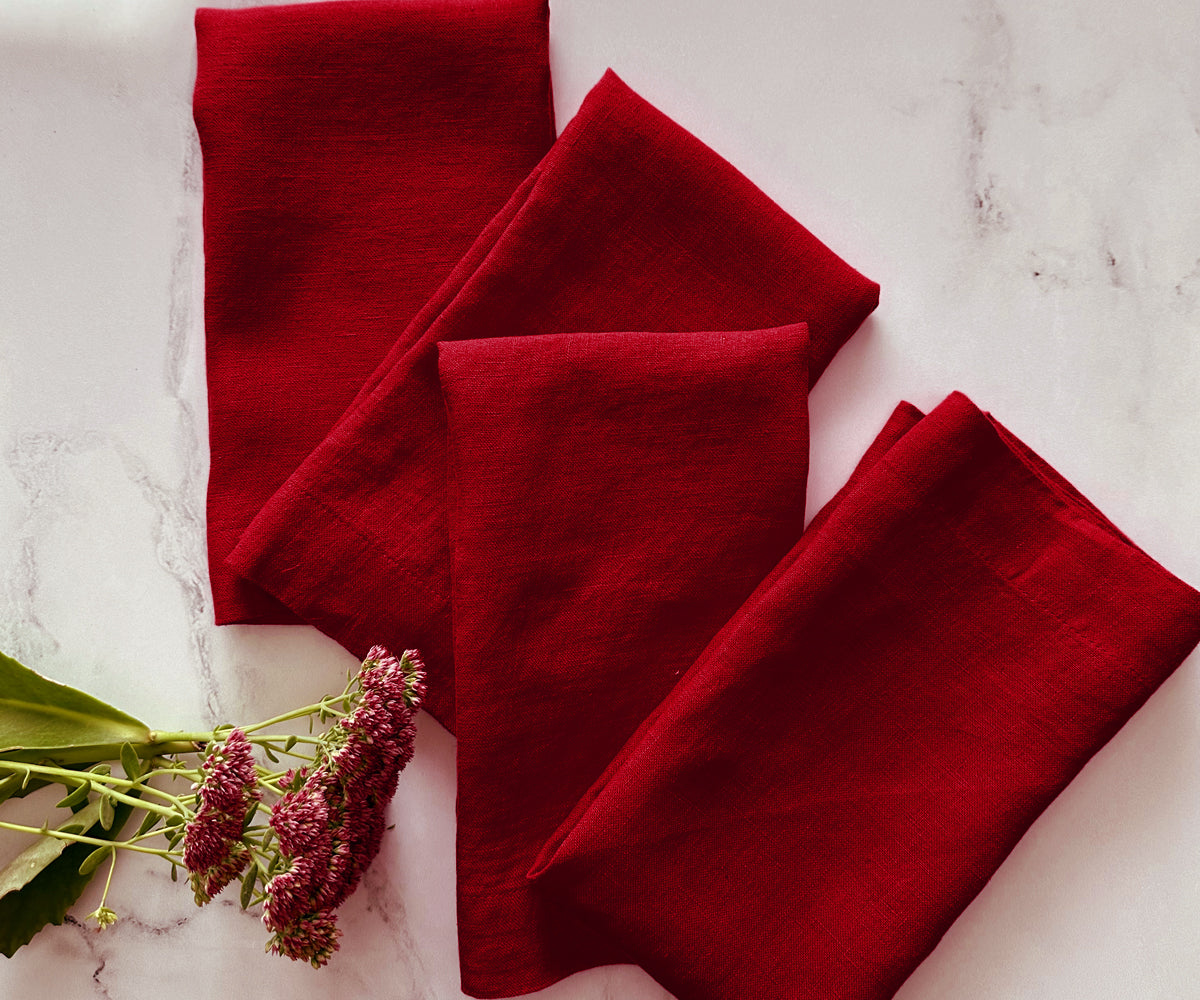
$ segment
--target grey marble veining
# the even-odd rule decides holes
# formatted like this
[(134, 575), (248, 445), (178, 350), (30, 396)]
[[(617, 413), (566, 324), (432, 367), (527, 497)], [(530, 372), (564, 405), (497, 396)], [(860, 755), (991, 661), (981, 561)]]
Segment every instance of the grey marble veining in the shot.
[[(731, 159), (801, 221), (884, 287), (880, 309), (835, 361), (813, 394), (812, 510), (833, 494), (898, 398), (929, 406), (961, 387), (1042, 452), (1148, 551), (1194, 585), (1200, 581), (1200, 7), (1188, 0), (1141, 6), (1079, 0), (930, 0), (916, 5), (782, 0), (552, 0), (552, 61), (560, 126), (607, 66)], [(213, 626), (203, 532), (207, 465), (200, 153), (189, 111), (194, 68), (193, 5), (180, 0), (1, 0), (0, 5), (0, 648), (167, 729), (265, 717), (339, 687), (351, 657), (310, 628)], [(1200, 677), (1193, 657), (1056, 802), (900, 994), (901, 1000), (1134, 1000), (1200, 997)], [(263, 928), (225, 897), (202, 910), (150, 860), (122, 858), (110, 901), (122, 919), (102, 935), (80, 922), (99, 898), (93, 886), (66, 926), (48, 931), (0, 969), (0, 997), (130, 998), (169, 987), (175, 997), (459, 999), (454, 923), (454, 739), (424, 718), (415, 761), (400, 785), (382, 854), (343, 913), (344, 949), (323, 973), (263, 955)], [(637, 969), (588, 971), (544, 992), (547, 1000), (664, 1000), (666, 994)]]

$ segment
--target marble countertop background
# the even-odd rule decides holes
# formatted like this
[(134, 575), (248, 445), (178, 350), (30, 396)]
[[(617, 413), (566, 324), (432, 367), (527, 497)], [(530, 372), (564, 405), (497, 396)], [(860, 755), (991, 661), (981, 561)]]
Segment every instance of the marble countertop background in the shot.
[[(813, 395), (812, 511), (835, 491), (899, 397), (927, 406), (959, 387), (1026, 439), (1148, 551), (1193, 585), (1200, 585), (1200, 7), (1192, 0), (1162, 0), (1148, 8), (1109, 0), (931, 0), (902, 4), (862, 0), (552, 0), (552, 57), (560, 128), (607, 66), (730, 159), (799, 219), (883, 288), (881, 307), (830, 368)], [(350, 655), (308, 627), (213, 627), (204, 551), (204, 496), (208, 461), (203, 353), (200, 153), (189, 110), (195, 61), (191, 3), (180, 0), (0, 0), (0, 648), (60, 680), (83, 687), (164, 729), (264, 718), (340, 685)], [(1054, 804), (900, 994), (901, 1000), (1187, 1000), (1200, 997), (1200, 657), (1192, 657)], [(100, 893), (93, 885), (67, 926), (49, 929), (0, 968), (0, 997), (145, 997), (458, 999), (453, 881), (454, 739), (424, 717), (415, 760), (391, 809), (395, 826), (360, 892), (343, 908), (344, 948), (325, 972), (262, 955), (264, 929), (225, 897), (202, 910), (153, 863), (123, 857), (110, 901), (122, 919), (102, 935), (81, 925)], [(586, 972), (540, 994), (548, 1000), (660, 1000), (666, 995), (636, 968)]]

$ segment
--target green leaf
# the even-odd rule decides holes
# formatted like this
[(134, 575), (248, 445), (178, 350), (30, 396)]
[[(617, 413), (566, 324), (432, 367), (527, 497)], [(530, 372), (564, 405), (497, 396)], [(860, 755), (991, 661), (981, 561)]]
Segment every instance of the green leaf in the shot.
[(56, 804), (56, 808), (62, 808), (71, 807), (84, 802), (88, 797), (92, 790), (92, 786), (90, 781), (85, 781), (77, 786), (67, 795)]
[(0, 652), (0, 753), (15, 750), (50, 750), (107, 744), (146, 743), (150, 742), (150, 730), (144, 723), (81, 691), (50, 680)]
[[(37, 841), (15, 858), (0, 871), (0, 897), (22, 888), (59, 856), (71, 845), (70, 841), (49, 837), (40, 837)], [(96, 823), (99, 818), (99, 803), (94, 803), (77, 813), (58, 830), (73, 828), (77, 832), (81, 832)]]
[(127, 778), (132, 781), (136, 781), (143, 772), (142, 764), (132, 745), (127, 742), (121, 745), (120, 754), (120, 759)]
[(134, 837), (140, 837), (150, 832), (163, 818), (160, 813), (147, 811), (146, 815), (138, 829)]
[(246, 910), (250, 905), (252, 900), (257, 878), (257, 868), (255, 864), (251, 864), (246, 873), (242, 881), (240, 897), (240, 901), (241, 909)]
[(12, 773), (0, 780), (0, 803), (11, 797), (20, 797), (26, 794), (24, 787), (24, 773)]
[(85, 876), (92, 874), (99, 865), (112, 854), (114, 848), (111, 846), (103, 846), (96, 849), (89, 854), (81, 864), (78, 869), (79, 874)]
[[(47, 924), (61, 925), (69, 909), (78, 899), (93, 876), (79, 874), (78, 868), (93, 850), (91, 845), (67, 842), (45, 838), (33, 847), (50, 842), (63, 845), (58, 856), (44, 859), (48, 862), (38, 870), (27, 864), (22, 874), (12, 870), (17, 859), (3, 870), (8, 877), (0, 877), (0, 954), (10, 957)], [(111, 830), (106, 832), (98, 825), (99, 803), (93, 803), (73, 816), (68, 824), (90, 823), (89, 836), (107, 840), (116, 840), (133, 810), (131, 806), (122, 803), (116, 810), (116, 819)]]
[(113, 824), (115, 819), (115, 812), (111, 798), (101, 792), (99, 799), (100, 811), (100, 824), (104, 830), (111, 830)]
[[(55, 782), (50, 779), (32, 776), (29, 772), (11, 773), (0, 780), (0, 804), (9, 798), (22, 798), (34, 792)], [(68, 769), (79, 770), (79, 768), (69, 765), (62, 765)], [(4, 771), (0, 769), (0, 775)]]

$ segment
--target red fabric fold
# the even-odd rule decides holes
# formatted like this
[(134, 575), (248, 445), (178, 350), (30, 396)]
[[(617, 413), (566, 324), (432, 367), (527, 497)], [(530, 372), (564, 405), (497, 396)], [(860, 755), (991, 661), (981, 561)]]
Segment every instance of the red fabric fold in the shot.
[(458, 907), (463, 989), (481, 998), (524, 994), (591, 965), (636, 960), (682, 1000), (886, 1000), (933, 947), (1037, 816), (1200, 640), (1200, 596), (1148, 557), (1028, 447), (957, 393), (928, 415), (901, 405), (844, 488), (803, 533), (808, 388), (878, 302), (878, 290), (716, 154), (606, 73), (553, 148), (545, 0), (357, 0), (198, 13), (195, 118), (204, 153), (207, 352), (210, 412), (209, 542), (217, 622), (311, 622), (359, 655), (375, 643), (421, 648), (430, 669), (429, 710), (458, 734)]
[(923, 419), (901, 410), (849, 485), (709, 646), (546, 845), (531, 871), (549, 904), (575, 910), (682, 1000), (752, 996), (764, 1000), (883, 1000), (892, 996), (1048, 804), (1200, 640), (1200, 596), (1138, 549), (1045, 462), (957, 393)]
[(445, 471), (445, 417), (437, 381), (437, 342), (576, 331), (757, 329), (805, 321), (810, 337), (809, 376), (813, 380), (878, 302), (878, 287), (849, 267), (719, 156), (634, 94), (610, 72), (595, 87), (563, 135), (405, 332), (352, 408), (254, 519), (228, 560), (229, 565), (357, 654), (376, 642), (422, 648), (430, 671), (429, 710), (454, 729)]
[(545, 0), (356, 0), (230, 10), (202, 9), (196, 12), (198, 64), (193, 106), (204, 162), (205, 309), (211, 455), (208, 501), (208, 543), (216, 622), (298, 622), (283, 605), (225, 568), (224, 559), (258, 510), (323, 438), (414, 316), (554, 140), (548, 56), (548, 14)]
[(507, 338), (442, 344), (440, 368), (449, 422), (458, 739), (458, 919), (463, 990), (492, 998), (531, 992), (582, 968), (628, 959), (574, 916), (539, 899), (524, 876), (543, 842), (635, 729), (802, 531), (807, 465), (807, 334), (803, 325), (762, 331), (676, 334), (617, 333)]

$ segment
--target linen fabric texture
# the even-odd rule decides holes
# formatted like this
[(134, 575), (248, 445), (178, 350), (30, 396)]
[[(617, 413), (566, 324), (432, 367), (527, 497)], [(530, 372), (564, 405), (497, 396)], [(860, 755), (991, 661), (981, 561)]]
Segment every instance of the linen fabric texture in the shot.
[(463, 989), (488, 998), (530, 992), (591, 964), (636, 961), (683, 1000), (735, 997), (889, 998), (979, 890), (1040, 812), (1200, 639), (1200, 597), (1146, 556), (1021, 441), (956, 393), (927, 417), (907, 404), (898, 408), (845, 487), (801, 536), (807, 420), (801, 400), (803, 327), (734, 334), (589, 334), (443, 343), (439, 367), (448, 412), (454, 630), (458, 708), (458, 908)]
[(747, 330), (806, 323), (808, 380), (814, 382), (839, 348), (878, 303), (878, 286), (850, 267), (711, 149), (644, 101), (609, 71), (593, 89), (551, 150), (484, 231), (456, 269), (400, 336), (388, 357), (363, 388), (357, 401), (252, 521), (228, 559), (232, 568), (358, 655), (377, 642), (421, 648), (430, 672), (429, 711), (456, 731), (446, 501), (446, 420), (437, 373), (438, 342), (573, 332)]
[(925, 417), (909, 405), (899, 408), (853, 478), (711, 643), (550, 838), (529, 872), (554, 903), (574, 909), (681, 1000), (750, 996), (772, 1000), (887, 1000), (928, 953), (1045, 807), (1189, 653), (1200, 638), (1200, 596), (1149, 558), (1024, 444), (958, 393)]
[(429, 710), (458, 735), (458, 911), (463, 990), (477, 997), (518, 996), (595, 964), (636, 961), (682, 1000), (740, 997), (882, 1000), (895, 992), (1049, 802), (1200, 639), (1200, 597), (1148, 557), (1014, 435), (957, 393), (929, 414), (899, 406), (842, 491), (804, 529), (809, 387), (878, 302), (878, 290), (717, 155), (607, 73), (553, 146), (544, 2), (370, 1), (199, 13), (196, 119), (204, 151), (206, 284), (211, 427), (210, 546), (218, 621), (309, 621), (359, 655), (376, 642), (421, 648), (430, 669)]
[(203, 153), (206, 339), (211, 456), (207, 506), (210, 571), (217, 623), (301, 621), (281, 603), (230, 571), (223, 561), (255, 514), (330, 429), (415, 315), (554, 140), (548, 56), (548, 14), (545, 0), (358, 0), (230, 10), (199, 9), (195, 18), (198, 54), (194, 115)]
[(458, 726), (457, 874), (460, 959), (464, 991), (481, 997), (528, 993), (583, 968), (630, 960), (567, 909), (545, 899), (525, 877), (542, 844), (639, 726), (802, 531), (808, 459), (807, 328), (799, 326), (747, 332), (567, 334), (442, 343), (439, 362), (449, 424), (454, 643)]

